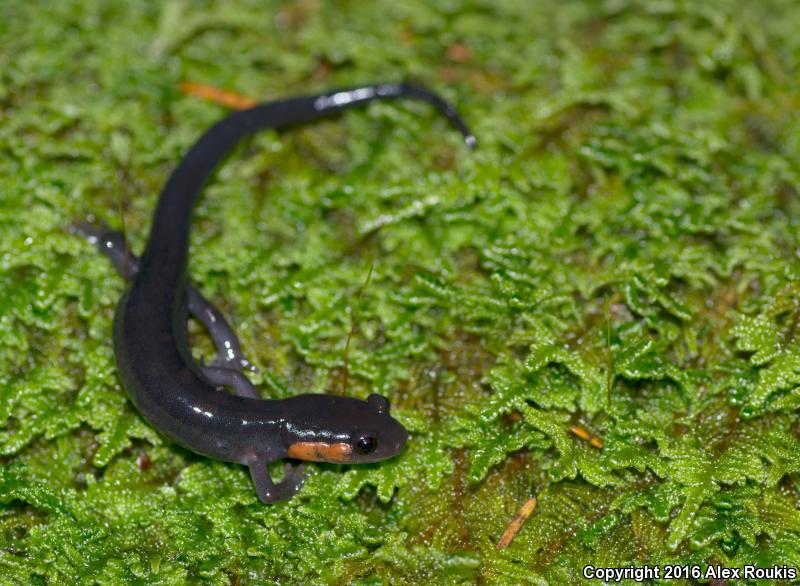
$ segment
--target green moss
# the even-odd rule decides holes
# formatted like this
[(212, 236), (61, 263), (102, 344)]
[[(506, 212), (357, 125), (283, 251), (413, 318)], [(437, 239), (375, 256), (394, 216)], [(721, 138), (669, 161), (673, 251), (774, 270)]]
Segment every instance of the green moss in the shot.
[[(800, 120), (797, 116), (800, 6), (795, 2), (440, 2), (183, 2), (69, 2), (0, 4), (0, 556), (0, 583), (430, 583), (580, 583), (584, 564), (704, 563), (800, 566), (800, 261)], [(115, 373), (110, 338), (113, 309), (125, 285), (106, 261), (64, 230), (71, 220), (91, 214), (126, 228), (135, 249), (141, 247), (160, 186), (192, 140), (225, 111), (177, 91), (181, 80), (201, 81), (265, 100), (362, 81), (416, 77), (456, 101), (482, 143), (469, 154), (446, 124), (422, 104), (378, 104), (336, 120), (279, 134), (265, 132), (242, 146), (207, 190), (196, 214), (191, 266), (193, 281), (231, 317), (249, 357), (260, 367), (263, 396), (281, 397), (304, 391), (342, 390), (343, 345), (358, 303), (359, 329), (351, 344), (349, 394), (386, 393), (413, 436), (407, 451), (393, 462), (361, 467), (312, 466), (305, 488), (291, 501), (266, 507), (257, 502), (245, 469), (192, 455), (162, 440), (129, 406)], [(536, 494), (540, 505), (508, 549), (494, 547), (518, 506)], [(568, 432), (574, 424), (604, 438), (602, 451)], [(197, 355), (210, 355), (210, 342), (192, 326)], [(373, 279), (360, 301), (358, 293), (373, 262)]]

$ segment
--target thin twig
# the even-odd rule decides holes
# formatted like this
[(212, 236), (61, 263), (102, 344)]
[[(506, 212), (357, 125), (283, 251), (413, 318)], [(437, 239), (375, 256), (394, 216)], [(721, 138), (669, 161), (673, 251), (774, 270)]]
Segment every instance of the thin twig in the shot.
[(572, 425), (569, 429), (573, 434), (584, 440), (589, 442), (594, 448), (602, 449), (604, 445), (603, 439), (590, 433), (590, 432), (583, 428), (576, 425)]
[(530, 497), (522, 506), (517, 513), (512, 519), (497, 544), (496, 549), (501, 550), (507, 547), (521, 530), (524, 524), (536, 508), (538, 502), (536, 497)]
[(183, 81), (180, 85), (180, 89), (184, 94), (196, 96), (211, 102), (223, 105), (229, 108), (237, 110), (243, 110), (254, 107), (258, 102), (253, 99), (233, 92), (229, 92), (213, 86), (194, 82)]
[(342, 384), (342, 394), (346, 394), (349, 375), (349, 351), (351, 339), (357, 329), (359, 312), (362, 299), (365, 291), (370, 282), (374, 267), (374, 261), (370, 266), (366, 279), (360, 291), (357, 302), (352, 314), (351, 325), (350, 331), (347, 336), (343, 355), (344, 361), (344, 366)]
[(128, 243), (124, 208), (122, 198), (122, 194), (120, 176), (123, 172), (119, 167), (116, 174), (117, 184), (117, 208), (122, 234), (122, 240), (124, 248), (123, 267), (123, 278), (127, 281), (130, 277), (130, 264), (129, 257), (130, 251)]

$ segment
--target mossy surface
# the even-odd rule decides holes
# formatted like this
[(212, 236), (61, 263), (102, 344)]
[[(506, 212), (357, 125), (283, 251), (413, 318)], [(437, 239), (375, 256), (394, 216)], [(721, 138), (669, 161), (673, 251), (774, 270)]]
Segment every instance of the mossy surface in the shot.
[[(800, 83), (800, 5), (796, 2), (546, 1), (184, 2), (66, 0), (62, 2), (3, 2), (0, 12), (0, 584), (328, 583), (333, 584), (582, 583), (581, 567), (676, 563), (800, 566), (800, 234)], [(220, 171), (195, 212), (191, 278), (229, 317), (261, 373), (255, 380), (266, 398), (342, 389), (344, 339), (357, 312), (346, 394), (384, 393), (413, 436), (405, 454), (387, 463), (362, 467), (312, 466), (305, 487), (295, 499), (268, 507), (258, 503), (245, 468), (196, 456), (165, 441), (128, 404), (114, 369), (111, 318), (125, 283), (89, 245), (65, 232), (70, 221), (90, 214), (125, 228), (135, 249), (140, 251), (160, 187), (184, 151), (225, 109), (178, 92), (187, 79), (266, 99), (400, 77), (420, 80), (456, 102), (481, 142), (470, 154), (443, 120), (422, 103), (378, 104), (314, 126), (253, 137)], [(516, 510), (533, 495), (540, 505), (507, 549), (494, 547)], [(197, 356), (211, 357), (209, 339), (191, 325)], [(601, 450), (569, 432), (576, 425), (605, 440)], [(373, 262), (372, 280), (359, 302), (359, 291)]]

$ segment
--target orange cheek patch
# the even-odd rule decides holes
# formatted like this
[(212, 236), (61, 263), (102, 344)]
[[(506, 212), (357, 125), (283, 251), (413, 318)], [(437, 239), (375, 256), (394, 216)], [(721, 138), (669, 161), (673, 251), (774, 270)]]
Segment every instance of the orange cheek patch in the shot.
[(288, 454), (290, 458), (308, 461), (339, 463), (345, 463), (350, 461), (350, 457), (352, 453), (352, 449), (350, 445), (346, 443), (338, 443), (330, 444), (322, 442), (297, 442), (289, 446), (288, 450)]

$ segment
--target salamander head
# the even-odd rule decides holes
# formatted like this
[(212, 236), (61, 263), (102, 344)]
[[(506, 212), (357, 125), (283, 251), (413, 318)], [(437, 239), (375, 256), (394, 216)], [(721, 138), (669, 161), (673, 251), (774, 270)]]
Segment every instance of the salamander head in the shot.
[(408, 434), (404, 427), (389, 414), (390, 408), (389, 401), (381, 395), (373, 394), (366, 401), (326, 395), (303, 395), (294, 398), (295, 402), (287, 416), (284, 434), (284, 442), (289, 457), (309, 461), (356, 464), (381, 461), (397, 455), (403, 448), (408, 438)]

